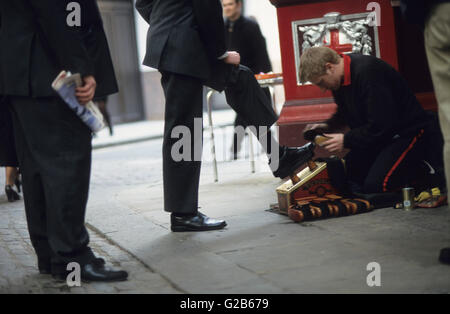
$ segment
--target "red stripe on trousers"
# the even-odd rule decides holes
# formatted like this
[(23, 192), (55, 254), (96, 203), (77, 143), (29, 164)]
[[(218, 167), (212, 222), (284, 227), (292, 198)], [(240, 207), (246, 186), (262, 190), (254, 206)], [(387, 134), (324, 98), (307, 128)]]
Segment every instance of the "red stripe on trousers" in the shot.
[(383, 192), (387, 192), (387, 184), (392, 174), (399, 165), (403, 160), (408, 152), (412, 149), (416, 142), (417, 142), (418, 138), (420, 138), (424, 132), (423, 128), (415, 138), (414, 136), (414, 138), (408, 147), (402, 154), (391, 169), (390, 170), (384, 180), (383, 185)]

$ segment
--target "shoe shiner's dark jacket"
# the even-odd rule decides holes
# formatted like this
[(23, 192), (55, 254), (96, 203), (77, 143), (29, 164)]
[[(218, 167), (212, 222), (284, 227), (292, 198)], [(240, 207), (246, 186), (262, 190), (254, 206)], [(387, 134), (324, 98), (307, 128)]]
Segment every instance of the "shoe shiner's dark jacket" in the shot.
[(346, 125), (351, 129), (344, 135), (344, 148), (359, 149), (382, 147), (391, 142), (394, 137), (413, 136), (417, 134), (430, 123), (430, 117), (426, 113), (407, 84), (406, 80), (392, 67), (380, 59), (374, 57), (357, 54), (343, 55), (345, 71), (344, 81), (339, 90), (333, 92), (334, 99), (337, 105), (337, 111), (327, 122), (332, 130)]

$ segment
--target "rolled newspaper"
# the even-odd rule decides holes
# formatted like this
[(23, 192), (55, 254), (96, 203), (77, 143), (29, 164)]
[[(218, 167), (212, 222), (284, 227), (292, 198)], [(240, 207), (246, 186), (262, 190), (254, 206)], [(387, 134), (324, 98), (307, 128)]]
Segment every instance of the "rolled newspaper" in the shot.
[(62, 71), (52, 83), (52, 87), (60, 96), (65, 102), (93, 132), (97, 132), (105, 127), (104, 117), (103, 116), (95, 104), (91, 101), (84, 106), (79, 103), (75, 95), (76, 91), (74, 90), (78, 87), (82, 86), (82, 82), (80, 74), (78, 73), (72, 75), (70, 72)]

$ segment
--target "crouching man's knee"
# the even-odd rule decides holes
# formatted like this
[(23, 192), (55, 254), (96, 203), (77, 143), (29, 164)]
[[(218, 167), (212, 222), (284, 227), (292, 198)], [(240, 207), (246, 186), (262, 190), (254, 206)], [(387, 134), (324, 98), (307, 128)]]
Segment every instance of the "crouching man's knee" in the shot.
[(364, 183), (363, 189), (365, 194), (379, 193), (386, 192), (384, 189), (383, 182), (379, 180), (372, 180), (366, 179)]

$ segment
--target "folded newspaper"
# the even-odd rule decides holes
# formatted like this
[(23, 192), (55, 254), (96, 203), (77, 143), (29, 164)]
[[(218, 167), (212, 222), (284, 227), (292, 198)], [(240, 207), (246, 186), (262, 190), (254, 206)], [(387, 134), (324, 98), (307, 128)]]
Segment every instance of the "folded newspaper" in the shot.
[(93, 132), (97, 132), (105, 127), (104, 117), (103, 116), (95, 104), (91, 101), (84, 106), (79, 103), (75, 95), (76, 91), (75, 88), (82, 86), (82, 82), (80, 74), (78, 73), (72, 75), (70, 72), (62, 71), (52, 83), (52, 87), (61, 97), (67, 104), (79, 117)]

